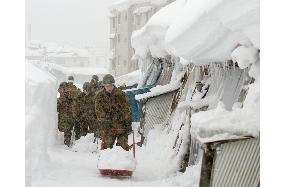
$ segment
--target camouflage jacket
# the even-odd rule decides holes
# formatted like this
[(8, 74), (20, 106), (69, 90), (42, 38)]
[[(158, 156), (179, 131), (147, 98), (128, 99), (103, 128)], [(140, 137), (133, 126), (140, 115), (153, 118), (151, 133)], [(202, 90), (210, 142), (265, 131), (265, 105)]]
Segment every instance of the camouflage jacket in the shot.
[(96, 84), (92, 82), (90, 82), (90, 92), (93, 94), (95, 94), (102, 89), (102, 88), (99, 83), (96, 83)]
[(60, 97), (57, 100), (57, 110), (59, 113), (59, 115), (70, 115), (74, 116), (75, 114), (75, 102), (80, 93), (80, 90), (75, 86), (71, 84), (68, 84), (68, 85), (64, 87), (60, 93)]
[(95, 95), (91, 93), (89, 94), (85, 94), (83, 91), (78, 97), (76, 101), (76, 113), (78, 116), (79, 117), (84, 117), (90, 115), (88, 116), (96, 118), (95, 111)]
[(104, 89), (98, 92), (95, 98), (95, 107), (97, 118), (99, 123), (103, 124), (104, 123), (110, 123), (112, 127), (123, 128), (127, 128), (130, 124), (131, 126), (131, 108), (127, 95), (123, 92), (117, 88), (115, 87), (112, 93), (109, 93)]

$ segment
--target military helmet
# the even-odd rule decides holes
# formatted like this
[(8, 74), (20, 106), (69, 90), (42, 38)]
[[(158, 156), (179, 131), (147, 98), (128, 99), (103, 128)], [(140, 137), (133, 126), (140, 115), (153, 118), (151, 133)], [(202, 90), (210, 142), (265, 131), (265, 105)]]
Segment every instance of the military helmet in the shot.
[(67, 85), (67, 82), (61, 82), (59, 86), (58, 90), (62, 89), (63, 87)]
[(99, 81), (99, 77), (97, 75), (93, 75), (92, 78), (94, 80)]
[(72, 76), (68, 76), (68, 80), (70, 80), (74, 81), (74, 77)]
[(114, 84), (115, 82), (114, 77), (110, 74), (106, 74), (103, 78), (103, 82), (102, 80), (103, 85)]
[(90, 85), (90, 83), (89, 82), (85, 82), (83, 85), (83, 90), (85, 91), (89, 91)]

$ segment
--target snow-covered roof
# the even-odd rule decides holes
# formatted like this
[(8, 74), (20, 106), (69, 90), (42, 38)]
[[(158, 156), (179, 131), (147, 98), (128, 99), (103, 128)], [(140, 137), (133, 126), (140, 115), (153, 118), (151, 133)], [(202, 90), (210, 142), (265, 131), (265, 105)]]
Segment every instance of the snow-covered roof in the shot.
[(136, 11), (132, 12), (135, 14), (140, 14), (151, 11), (152, 7), (153, 6), (142, 6), (144, 7), (140, 7), (134, 10)]
[(42, 47), (42, 43), (41, 42), (36, 40), (33, 40), (28, 43), (28, 48), (33, 49), (40, 49)]
[(83, 49), (72, 49), (74, 48), (70, 49), (62, 48), (60, 49), (55, 50), (57, 51), (48, 52), (47, 55), (49, 57), (88, 57), (90, 56), (88, 51)]
[(119, 85), (123, 83), (124, 83), (128, 86), (133, 85), (139, 82), (140, 78), (141, 78), (142, 74), (141, 70), (137, 70), (132, 72), (131, 72), (127, 74), (117, 77), (115, 77), (115, 81), (117, 85)]
[(122, 11), (126, 10), (131, 6), (137, 4), (146, 3), (150, 3), (154, 5), (163, 5), (167, 3), (165, 0), (121, 0), (119, 1), (118, 1), (114, 3), (109, 7), (110, 11), (116, 10), (118, 11)]
[(24, 55), (29, 56), (43, 56), (43, 50), (42, 49), (34, 50), (26, 49), (26, 54)]
[(178, 82), (174, 82), (176, 83), (172, 83), (165, 85), (161, 86), (161, 85), (156, 86), (150, 89), (150, 92), (149, 92), (142, 94), (136, 95), (135, 98), (136, 100), (140, 100), (149, 98), (161, 95), (167, 93), (177, 90), (180, 86), (180, 83)]
[(202, 64), (214, 61), (225, 61), (231, 59), (231, 52), (235, 49), (238, 44), (250, 46), (252, 45), (259, 49), (259, 0), (220, 0), (216, 1), (198, 0), (176, 0), (156, 13), (143, 28), (133, 33), (132, 38), (132, 44), (136, 52), (140, 56), (145, 56), (149, 51), (154, 56), (163, 56), (170, 54), (184, 58), (198, 64)]
[(65, 67), (57, 64), (51, 63), (49, 63), (49, 66), (50, 68), (58, 70), (64, 73), (65, 74), (70, 75), (68, 74), (78, 75), (76, 74), (85, 75), (102, 74), (108, 74), (109, 72), (108, 70), (104, 68), (100, 68), (84, 67)]

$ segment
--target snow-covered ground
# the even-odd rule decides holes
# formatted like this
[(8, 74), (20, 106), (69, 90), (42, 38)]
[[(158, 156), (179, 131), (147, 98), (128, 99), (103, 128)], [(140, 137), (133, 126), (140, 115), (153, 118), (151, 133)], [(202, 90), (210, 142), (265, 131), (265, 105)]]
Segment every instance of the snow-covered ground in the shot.
[[(183, 60), (181, 64), (192, 63), (196, 65), (202, 65), (213, 62), (224, 62), (228, 60), (238, 61), (240, 68), (250, 67), (249, 75), (256, 81), (248, 87), (248, 92), (242, 108), (236, 103), (231, 111), (227, 111), (220, 102), (215, 109), (193, 114), (191, 120), (192, 133), (202, 140), (209, 141), (241, 135), (259, 136), (259, 27), (259, 0), (220, 0), (216, 1), (198, 0), (177, 0), (156, 13), (142, 29), (133, 34), (132, 43), (138, 57), (143, 60), (148, 58), (149, 51), (152, 56), (163, 57), (170, 54)], [(99, 145), (93, 143), (93, 136), (89, 135), (77, 141), (72, 149), (67, 149), (62, 143), (62, 134), (57, 131), (57, 115), (56, 111), (57, 81), (47, 70), (40, 69), (27, 62), (26, 67), (26, 154), (27, 172), (26, 176), (28, 186), (75, 186), (93, 186), (170, 186), (186, 186), (195, 187), (199, 186), (200, 163), (186, 169), (185, 173), (178, 173), (179, 162), (185, 149), (188, 137), (189, 123), (185, 110), (177, 110), (172, 114), (168, 126), (164, 129), (156, 128), (150, 131), (147, 137), (147, 143), (142, 148), (138, 147), (136, 154), (136, 169), (132, 178), (122, 179), (103, 177), (98, 172)], [(117, 83), (131, 81), (127, 84), (139, 81), (142, 73), (138, 71), (128, 75), (116, 78)], [(173, 88), (169, 86), (153, 88), (152, 92), (156, 94), (163, 93), (163, 89)], [(173, 148), (176, 143), (182, 145), (178, 151)], [(186, 104), (192, 102), (186, 97)], [(178, 133), (180, 138), (174, 143)], [(182, 128), (181, 124), (185, 124)]]
[[(175, 172), (179, 169), (177, 162), (179, 158), (175, 156), (175, 152), (172, 148), (173, 142), (173, 138), (169, 138), (169, 134), (166, 130), (156, 129), (150, 132), (146, 146), (140, 147), (136, 150), (136, 170), (131, 178), (123, 179), (118, 179), (100, 176), (98, 168), (98, 159), (100, 154), (97, 150), (99, 144), (93, 143), (94, 138), (92, 134), (82, 138), (75, 142), (73, 149), (68, 149), (63, 145), (62, 134), (58, 132), (56, 128), (57, 124), (56, 102), (57, 92), (57, 83), (55, 78), (46, 71), (41, 70), (35, 66), (27, 62), (26, 67), (27, 75), (26, 79), (27, 99), (26, 105), (27, 111), (26, 115), (27, 121), (26, 151), (27, 172), (26, 176), (28, 186), (38, 187), (49, 186), (61, 187), (72, 186), (76, 187), (82, 186), (86, 187), (103, 186), (170, 186), (197, 186), (199, 177), (200, 165), (190, 168), (184, 173)], [(170, 137), (174, 137), (177, 131), (171, 131)], [(132, 144), (132, 136), (130, 135), (128, 144)], [(137, 131), (137, 125), (133, 124), (133, 128)], [(139, 140), (139, 136), (135, 137)]]

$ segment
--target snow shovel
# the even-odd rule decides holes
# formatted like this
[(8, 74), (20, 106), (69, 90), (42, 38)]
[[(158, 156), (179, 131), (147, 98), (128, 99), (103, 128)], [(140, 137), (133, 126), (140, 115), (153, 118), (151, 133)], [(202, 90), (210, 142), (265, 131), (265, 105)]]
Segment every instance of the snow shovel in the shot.
[[(131, 177), (133, 173), (133, 171), (129, 170), (125, 170), (109, 169), (99, 169), (101, 175), (105, 176), (122, 177)], [(101, 151), (103, 148), (103, 146), (106, 142), (106, 137), (105, 130), (103, 130), (102, 135)], [(135, 158), (135, 140), (134, 131), (132, 131), (133, 133), (133, 145), (132, 147), (134, 160)], [(125, 129), (112, 128), (111, 130), (114, 131), (119, 131), (123, 130), (124, 131)]]

